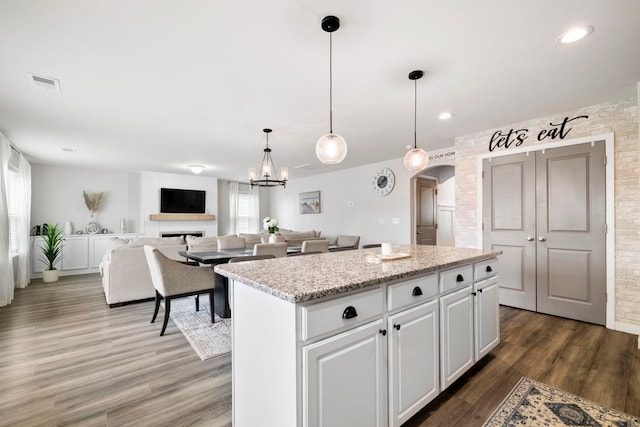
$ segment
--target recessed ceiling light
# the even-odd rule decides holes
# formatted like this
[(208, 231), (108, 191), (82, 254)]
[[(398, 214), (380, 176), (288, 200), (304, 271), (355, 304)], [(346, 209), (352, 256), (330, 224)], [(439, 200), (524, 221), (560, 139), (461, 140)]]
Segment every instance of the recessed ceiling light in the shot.
[(63, 152), (72, 153), (74, 154), (77, 153), (77, 150), (72, 148), (62, 148), (62, 150)]
[(443, 112), (437, 117), (441, 120), (446, 120), (451, 118), (452, 116), (452, 114), (448, 112)]
[(188, 166), (194, 174), (200, 174), (203, 170), (206, 167), (202, 165), (190, 165)]
[(572, 43), (584, 38), (593, 32), (593, 27), (587, 26), (582, 27), (575, 27), (565, 32), (560, 36), (559, 41), (564, 44)]
[(55, 78), (47, 77), (41, 75), (37, 75), (32, 73), (26, 73), (29, 80), (34, 86), (58, 93), (60, 93), (60, 80)]

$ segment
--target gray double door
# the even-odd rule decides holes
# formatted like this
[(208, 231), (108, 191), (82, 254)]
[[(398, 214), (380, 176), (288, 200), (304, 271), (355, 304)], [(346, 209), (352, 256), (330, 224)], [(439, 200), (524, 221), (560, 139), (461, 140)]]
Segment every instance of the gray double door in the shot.
[(503, 251), (500, 261), (500, 304), (604, 325), (606, 321), (606, 299), (605, 146), (604, 141), (589, 143), (488, 159), (483, 161), (483, 209), (484, 247)]

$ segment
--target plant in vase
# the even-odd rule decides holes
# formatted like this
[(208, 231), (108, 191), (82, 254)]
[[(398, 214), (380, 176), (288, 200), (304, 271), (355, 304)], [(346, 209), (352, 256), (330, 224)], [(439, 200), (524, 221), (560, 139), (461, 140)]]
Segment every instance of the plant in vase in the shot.
[(271, 243), (276, 243), (279, 239), (279, 233), (276, 233), (279, 231), (278, 222), (275, 218), (265, 217), (263, 220), (263, 228), (270, 234), (269, 241)]
[(44, 263), (46, 267), (43, 273), (43, 282), (55, 282), (58, 280), (59, 272), (55, 266), (62, 260), (62, 247), (63, 243), (62, 236), (62, 232), (58, 224), (53, 225), (49, 225), (45, 228), (45, 232), (42, 235), (43, 246), (42, 244), (42, 254), (40, 261)]
[(91, 221), (86, 227), (87, 233), (91, 234), (95, 234), (100, 230), (100, 226), (95, 222), (95, 215), (101, 203), (103, 195), (103, 192), (95, 193), (88, 193), (83, 190), (83, 195), (86, 205), (89, 210), (91, 217)]

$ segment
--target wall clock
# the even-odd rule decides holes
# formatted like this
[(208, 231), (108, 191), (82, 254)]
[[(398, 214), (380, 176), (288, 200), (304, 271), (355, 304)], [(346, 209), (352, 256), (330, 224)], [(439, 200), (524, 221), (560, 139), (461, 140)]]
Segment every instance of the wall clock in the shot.
[(376, 173), (373, 178), (373, 187), (374, 191), (380, 195), (385, 196), (389, 194), (393, 190), (395, 183), (395, 177), (391, 169), (387, 168), (383, 168)]

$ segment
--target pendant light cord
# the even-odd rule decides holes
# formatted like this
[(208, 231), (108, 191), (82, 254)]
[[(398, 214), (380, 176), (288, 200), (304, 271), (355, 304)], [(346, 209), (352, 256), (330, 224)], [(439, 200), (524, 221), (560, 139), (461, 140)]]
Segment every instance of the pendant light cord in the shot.
[(418, 79), (414, 80), (414, 149), (417, 149), (417, 97), (417, 80)]
[(332, 122), (332, 34), (331, 32), (329, 33), (330, 37), (330, 57), (329, 61), (330, 75), (330, 133), (333, 133)]

